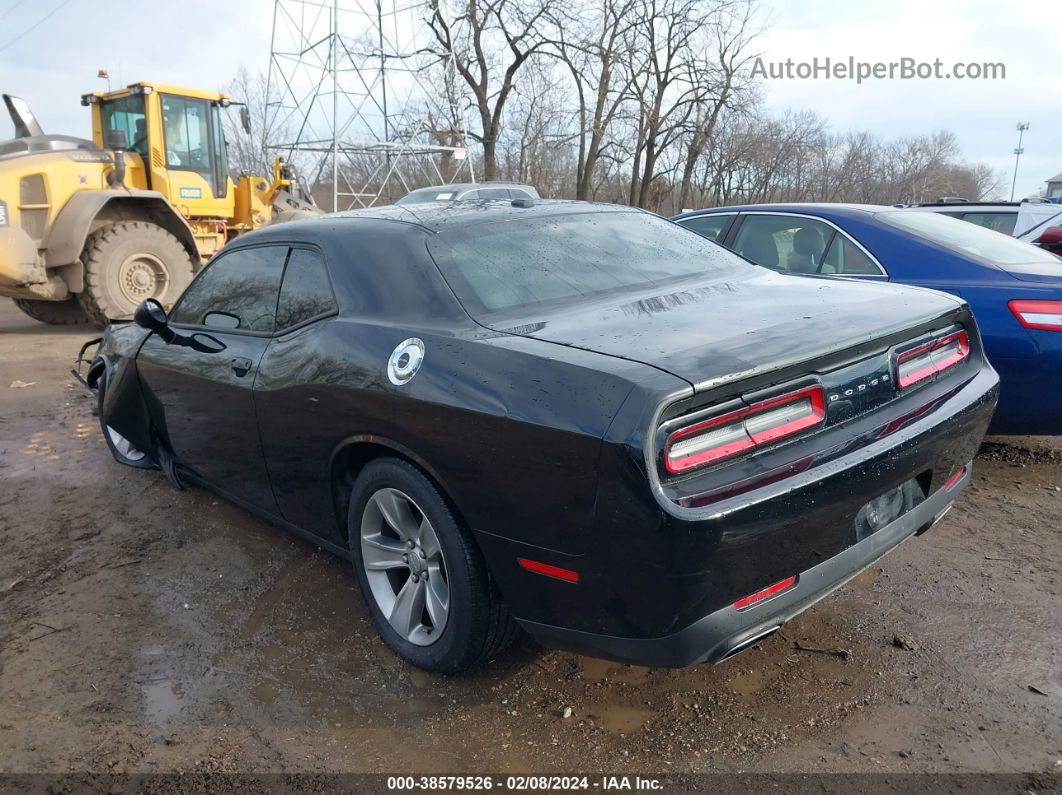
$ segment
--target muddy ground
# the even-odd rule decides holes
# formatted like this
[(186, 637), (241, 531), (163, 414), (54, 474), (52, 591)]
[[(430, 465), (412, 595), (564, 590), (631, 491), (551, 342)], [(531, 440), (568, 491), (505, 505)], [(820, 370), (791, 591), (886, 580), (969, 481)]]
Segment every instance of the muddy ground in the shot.
[(963, 771), (1050, 772), (1062, 769), (1062, 603), (1060, 599), (1062, 444), (1051, 440), (992, 439), (976, 459), (974, 484), (940, 526), (907, 544), (753, 650), (719, 666), (660, 671), (617, 665), (522, 643), (480, 671), (460, 677), (434, 677), (403, 664), (376, 638), (347, 564), (195, 487), (177, 493), (156, 473), (120, 468), (108, 455), (88, 398), (69, 376), (68, 367), (90, 328), (59, 329), (34, 322), (0, 300), (0, 772), (320, 771), (435, 772)]

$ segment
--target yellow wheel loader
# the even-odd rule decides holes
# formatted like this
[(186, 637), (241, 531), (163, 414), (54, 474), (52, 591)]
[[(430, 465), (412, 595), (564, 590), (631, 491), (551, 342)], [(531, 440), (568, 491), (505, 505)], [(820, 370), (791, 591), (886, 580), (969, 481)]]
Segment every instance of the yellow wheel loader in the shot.
[[(290, 165), (277, 156), (271, 177), (241, 176), (235, 183), (229, 176), (226, 143), (222, 132), (220, 110), (234, 103), (225, 95), (140, 82), (112, 92), (95, 92), (81, 97), (92, 113), (92, 141), (63, 135), (45, 135), (26, 103), (15, 97), (2, 95), (15, 127), (15, 138), (0, 142), (0, 296), (10, 296), (25, 313), (45, 323), (62, 324), (90, 321), (101, 324), (130, 317), (140, 301), (151, 296), (170, 307), (208, 258), (234, 236), (260, 226), (320, 213)], [(249, 127), (246, 107), (240, 108), (244, 129)]]

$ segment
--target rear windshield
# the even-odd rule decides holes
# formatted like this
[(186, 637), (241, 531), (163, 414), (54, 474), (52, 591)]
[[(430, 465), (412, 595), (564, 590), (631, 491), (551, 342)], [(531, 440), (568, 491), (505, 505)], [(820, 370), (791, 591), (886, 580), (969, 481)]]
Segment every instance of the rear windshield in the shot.
[(429, 242), (429, 249), (450, 285), (471, 314), (498, 312), (650, 287), (693, 277), (717, 277), (755, 268), (729, 251), (670, 221), (643, 212), (587, 212), (574, 214), (487, 222), (445, 230)]
[(396, 205), (403, 205), (439, 201), (450, 201), (455, 200), (459, 191), (454, 188), (430, 188), (413, 191), (395, 202)]
[(987, 228), (936, 213), (914, 210), (896, 210), (878, 213), (877, 217), (886, 223), (1010, 272), (1041, 275), (1062, 276), (1062, 260), (1045, 250)]

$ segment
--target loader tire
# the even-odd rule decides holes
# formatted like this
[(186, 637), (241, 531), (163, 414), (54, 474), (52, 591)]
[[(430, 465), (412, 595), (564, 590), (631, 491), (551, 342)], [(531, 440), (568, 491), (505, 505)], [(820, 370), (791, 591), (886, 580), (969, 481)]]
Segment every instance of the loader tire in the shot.
[(13, 299), (17, 307), (24, 313), (30, 317), (41, 322), (52, 325), (67, 325), (88, 323), (89, 319), (76, 298), (71, 297), (63, 301), (53, 301), (26, 299)]
[(122, 221), (105, 226), (89, 236), (82, 254), (84, 269), (84, 289), (77, 298), (90, 320), (102, 326), (113, 320), (129, 319), (141, 301), (153, 297), (169, 309), (194, 277), (194, 264), (186, 249), (174, 235), (157, 225), (142, 221)]

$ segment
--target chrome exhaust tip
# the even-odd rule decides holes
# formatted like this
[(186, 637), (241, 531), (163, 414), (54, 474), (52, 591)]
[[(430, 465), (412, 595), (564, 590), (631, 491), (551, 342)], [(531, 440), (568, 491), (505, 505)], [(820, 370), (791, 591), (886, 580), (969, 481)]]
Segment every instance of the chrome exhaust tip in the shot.
[(714, 661), (715, 665), (731, 658), (741, 652), (747, 649), (778, 631), (782, 626), (779, 624), (764, 630), (758, 633), (726, 646), (726, 650)]

